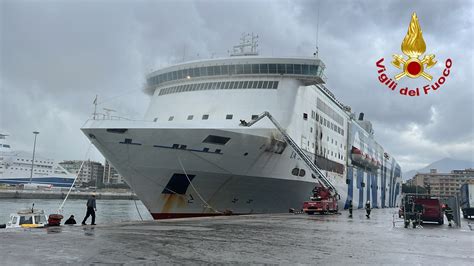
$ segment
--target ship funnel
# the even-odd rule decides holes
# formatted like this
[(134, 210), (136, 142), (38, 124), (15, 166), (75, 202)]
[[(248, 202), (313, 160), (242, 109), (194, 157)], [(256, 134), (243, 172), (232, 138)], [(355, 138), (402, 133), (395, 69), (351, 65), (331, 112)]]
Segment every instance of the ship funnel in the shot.
[(364, 117), (364, 113), (361, 112), (359, 115), (359, 116), (358, 120), (361, 121), (363, 121)]

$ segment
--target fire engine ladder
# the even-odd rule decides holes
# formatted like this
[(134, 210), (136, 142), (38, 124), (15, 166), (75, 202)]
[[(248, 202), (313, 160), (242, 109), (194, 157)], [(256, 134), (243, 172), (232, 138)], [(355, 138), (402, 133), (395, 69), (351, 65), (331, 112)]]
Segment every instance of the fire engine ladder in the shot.
[(321, 181), (322, 185), (326, 188), (330, 190), (333, 195), (337, 195), (337, 190), (330, 181), (326, 178), (322, 172), (305, 153), (296, 143), (286, 132), (280, 125), (272, 115), (267, 111), (265, 111), (256, 118), (247, 123), (245, 120), (241, 120), (240, 126), (244, 126), (249, 127), (253, 125), (257, 122), (266, 117), (270, 120), (282, 135), (284, 139), (294, 150), (305, 163), (311, 170), (317, 178)]

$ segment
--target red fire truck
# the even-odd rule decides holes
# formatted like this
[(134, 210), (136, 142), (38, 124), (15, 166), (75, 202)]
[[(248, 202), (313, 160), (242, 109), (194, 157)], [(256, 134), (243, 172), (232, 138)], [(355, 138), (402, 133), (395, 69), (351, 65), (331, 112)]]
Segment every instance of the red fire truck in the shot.
[(312, 214), (317, 213), (321, 214), (334, 213), (338, 213), (338, 202), (339, 196), (336, 194), (331, 194), (329, 190), (320, 184), (313, 189), (313, 195), (310, 200), (303, 203), (303, 211), (308, 214)]

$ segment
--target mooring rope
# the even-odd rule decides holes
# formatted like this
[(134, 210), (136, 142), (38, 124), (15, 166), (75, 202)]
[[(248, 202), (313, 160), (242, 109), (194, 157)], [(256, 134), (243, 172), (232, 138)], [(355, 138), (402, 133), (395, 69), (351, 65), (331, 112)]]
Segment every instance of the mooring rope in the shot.
[[(76, 182), (77, 179), (81, 172), (83, 167), (86, 160), (82, 160), (84, 161), (82, 162), (78, 172), (73, 182), (68, 191), (68, 192), (65, 197), (58, 210), (58, 213), (61, 214), (63, 210), (63, 207)], [(93, 143), (89, 142), (89, 146), (87, 151), (86, 154), (85, 159), (88, 157), (92, 144)]]
[(190, 185), (196, 193), (200, 199), (205, 205), (206, 206), (213, 210), (213, 211), (217, 213), (222, 213), (215, 209), (209, 204), (205, 201), (194, 186), (188, 176), (181, 161), (179, 155), (178, 157), (178, 161), (188, 181)]
[(134, 200), (135, 206), (138, 214), (141, 220), (142, 222), (143, 220), (143, 219), (137, 205), (136, 200), (135, 198)]

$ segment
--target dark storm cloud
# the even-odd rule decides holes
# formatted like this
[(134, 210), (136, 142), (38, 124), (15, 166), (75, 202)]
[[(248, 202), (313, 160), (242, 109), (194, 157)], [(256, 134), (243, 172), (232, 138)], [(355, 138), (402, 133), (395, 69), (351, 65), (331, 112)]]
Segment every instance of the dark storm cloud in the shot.
[[(328, 86), (347, 104), (352, 106), (353, 110), (365, 112), (367, 118), (373, 121), (378, 138), (385, 147), (396, 156), (405, 168), (416, 167), (447, 156), (463, 159), (474, 160), (474, 133), (473, 109), (472, 102), (474, 98), (472, 82), (473, 75), (472, 40), (474, 36), (472, 15), (473, 9), (471, 1), (382, 1), (341, 1), (316, 3), (316, 1), (303, 2), (303, 15), (299, 17), (303, 24), (316, 26), (316, 21), (310, 19), (319, 5), (321, 10), (319, 31), (320, 35), (320, 54), (327, 66)], [(439, 63), (436, 67), (430, 70), (434, 77), (439, 77), (446, 59), (451, 58), (454, 63), (453, 71), (445, 85), (438, 91), (427, 96), (416, 98), (401, 97), (379, 84), (374, 63), (381, 57), (385, 58), (385, 65), (390, 67), (391, 54), (401, 54), (400, 45), (406, 33), (413, 10), (417, 12), (427, 46), (427, 53), (434, 53)], [(414, 88), (431, 83), (424, 80), (405, 80), (398, 83)]]
[[(149, 101), (141, 91), (144, 81), (144, 75), (154, 69), (184, 60), (225, 56), (243, 32), (254, 32), (260, 35), (260, 50), (262, 55), (288, 56), (310, 56), (314, 52), (319, 8), (319, 56), (327, 64), (328, 87), (346, 104), (351, 106), (355, 112), (365, 111), (367, 118), (373, 121), (377, 137), (387, 150), (397, 157), (405, 169), (414, 168), (446, 156), (473, 160), (474, 138), (472, 69), (473, 3), (468, 1), (210, 1), (103, 1), (1, 1), (0, 6), (1, 39), (0, 80), (0, 129), (9, 132), (16, 147), (30, 150), (33, 137), (31, 131), (40, 130), (39, 151), (57, 159), (82, 158), (87, 148), (87, 140), (78, 129), (93, 112), (92, 100), (99, 94), (99, 109), (106, 107), (119, 111), (118, 115), (141, 118)], [(444, 86), (438, 91), (427, 96), (411, 99), (390, 91), (378, 83), (375, 62), (384, 56), (386, 67), (390, 66), (391, 54), (401, 54), (400, 43), (404, 39), (412, 11), (417, 12), (427, 46), (427, 53), (434, 53), (440, 63), (429, 71), (436, 77), (440, 75), (443, 63), (448, 57), (453, 59), (453, 72)], [(399, 82), (412, 87), (425, 85), (427, 81), (406, 79)]]

